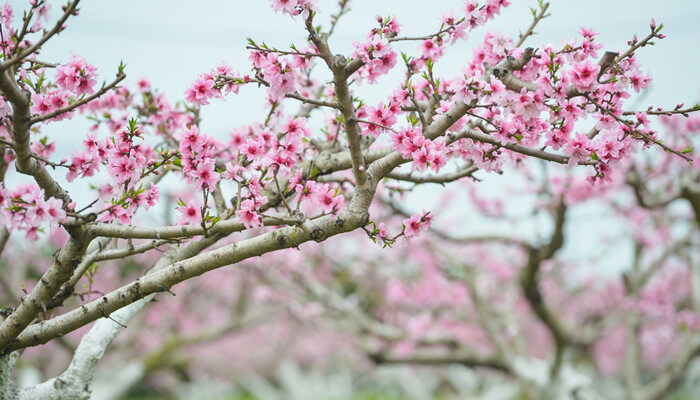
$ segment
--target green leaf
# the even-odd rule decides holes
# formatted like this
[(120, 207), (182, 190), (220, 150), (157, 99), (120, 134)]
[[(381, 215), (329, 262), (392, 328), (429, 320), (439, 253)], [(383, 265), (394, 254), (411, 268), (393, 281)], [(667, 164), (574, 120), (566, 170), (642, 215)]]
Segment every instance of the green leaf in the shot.
[(137, 128), (136, 127), (137, 120), (135, 118), (131, 118), (128, 120), (129, 130), (131, 134), (135, 133)]
[(124, 74), (124, 72), (126, 65), (122, 59), (118, 67), (118, 75), (120, 75)]

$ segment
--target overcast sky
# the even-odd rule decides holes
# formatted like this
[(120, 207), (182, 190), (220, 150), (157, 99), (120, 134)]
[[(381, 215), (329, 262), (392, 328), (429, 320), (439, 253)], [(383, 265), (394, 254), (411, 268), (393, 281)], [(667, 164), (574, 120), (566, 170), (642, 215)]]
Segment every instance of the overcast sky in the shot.
[[(166, 92), (170, 99), (181, 99), (185, 89), (197, 75), (223, 60), (243, 73), (251, 68), (245, 48), (246, 36), (282, 48), (292, 43), (303, 45), (306, 37), (301, 21), (273, 13), (266, 0), (245, 1), (239, 0), (132, 0), (110, 1), (85, 0), (80, 7), (80, 16), (69, 21), (68, 29), (44, 47), (41, 60), (53, 62), (63, 61), (73, 52), (84, 56), (98, 67), (104, 78), (110, 79), (121, 59), (126, 62), (127, 81), (133, 82), (141, 77), (147, 77), (155, 88)], [(547, 43), (557, 44), (578, 36), (577, 31), (582, 25), (600, 31), (599, 41), (605, 45), (602, 51), (625, 49), (627, 41), (637, 32), (643, 37), (648, 33), (650, 17), (664, 24), (667, 37), (652, 48), (643, 49), (638, 57), (654, 78), (654, 87), (645, 102), (670, 107), (679, 102), (693, 103), (700, 98), (699, 52), (700, 32), (700, 1), (618, 0), (553, 0), (549, 10), (552, 16), (541, 22), (527, 45), (537, 47)], [(353, 12), (344, 18), (331, 42), (333, 52), (350, 54), (352, 40), (362, 40), (373, 25), (375, 15), (395, 15), (402, 24), (402, 35), (420, 35), (434, 32), (439, 25), (438, 17), (443, 10), (460, 9), (462, 0), (355, 0), (352, 4)], [(438, 73), (448, 76), (459, 73), (472, 53), (470, 48), (480, 43), (486, 29), (499, 30), (516, 37), (532, 21), (528, 8), (536, 5), (536, 1), (512, 0), (513, 4), (487, 26), (474, 32), (469, 39), (449, 49), (445, 58), (438, 63)], [(204, 108), (203, 131), (223, 138), (234, 127), (264, 118), (266, 111), (261, 108), (264, 91), (248, 88), (243, 94)], [(71, 121), (48, 126), (44, 132), (60, 139), (59, 148), (70, 149), (84, 133), (85, 123)], [(399, 75), (383, 77), (378, 85), (359, 89), (371, 101), (383, 100), (400, 80)], [(336, 0), (318, 0), (320, 15), (317, 21), (328, 21)], [(430, 204), (432, 188), (415, 197), (413, 207), (419, 208)], [(482, 188), (488, 191), (503, 188), (503, 178), (490, 176)], [(588, 247), (584, 241), (573, 249), (585, 255)], [(20, 9), (27, 1), (9, 1)]]

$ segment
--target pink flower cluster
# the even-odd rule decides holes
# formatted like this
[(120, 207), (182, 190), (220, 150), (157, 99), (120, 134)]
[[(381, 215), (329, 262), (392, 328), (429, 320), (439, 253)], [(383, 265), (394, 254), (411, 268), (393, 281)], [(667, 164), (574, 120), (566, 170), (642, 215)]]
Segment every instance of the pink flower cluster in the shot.
[(600, 71), (600, 66), (594, 63), (590, 60), (586, 60), (573, 66), (573, 69), (568, 71), (568, 78), (572, 85), (581, 92), (587, 92), (593, 90), (595, 85), (597, 82), (597, 78)]
[[(147, 144), (142, 141), (142, 133), (140, 129), (123, 128), (118, 131), (109, 139), (102, 142), (102, 147), (96, 144), (95, 154), (105, 154), (110, 177), (116, 189), (116, 193), (121, 193), (136, 186), (141, 178), (144, 170), (156, 162), (157, 153)], [(88, 141), (87, 145), (94, 145)]]
[(94, 86), (96, 82), (97, 71), (96, 67), (90, 64), (82, 57), (73, 55), (66, 63), (56, 67), (56, 76), (55, 83), (60, 88), (78, 96), (94, 93)]
[[(449, 43), (453, 44), (468, 37), (468, 32), (485, 23), (492, 19), (500, 13), (501, 9), (508, 6), (511, 2), (504, 0), (490, 0), (479, 6), (479, 0), (469, 0), (464, 3), (463, 16), (458, 16), (453, 12), (444, 14), (440, 17), (442, 24), (440, 34), (434, 36), (421, 42), (420, 48), (421, 56), (418, 60), (423, 63), (429, 60), (436, 61), (444, 54), (445, 36), (449, 39)], [(491, 37), (490, 41), (497, 46), (496, 50), (499, 54), (504, 52), (506, 43), (502, 34), (498, 34)]]
[(399, 34), (401, 25), (394, 17), (390, 17), (384, 18), (378, 15), (376, 19), (379, 24), (379, 27), (373, 28), (370, 32), (368, 36), (370, 38), (376, 35), (382, 37), (386, 37), (390, 38), (395, 37)]
[[(400, 106), (395, 103), (385, 107), (383, 103), (379, 103), (376, 107), (366, 107), (367, 120), (373, 123), (368, 125), (360, 132), (364, 135), (370, 134), (374, 137), (377, 138), (382, 131), (386, 130), (383, 127), (391, 128), (395, 124), (397, 119), (396, 116), (400, 110)], [(364, 114), (358, 112), (358, 116)]]
[(246, 173), (246, 169), (238, 164), (234, 165), (230, 163), (226, 163), (226, 170), (221, 177), (237, 182), (240, 188), (241, 198), (237, 199), (238, 205), (236, 214), (243, 223), (249, 228), (260, 227), (263, 223), (260, 209), (267, 201), (267, 197), (262, 194), (262, 190), (267, 187), (268, 181), (261, 181), (260, 175), (249, 172), (250, 178), (245, 178)]
[(24, 231), (27, 238), (34, 240), (38, 239), (38, 233), (42, 231), (41, 225), (48, 224), (52, 229), (56, 229), (59, 223), (64, 221), (66, 213), (63, 209), (63, 201), (53, 197), (45, 199), (45, 192), (34, 183), (22, 185), (13, 191), (8, 190), (0, 183), (0, 210), (2, 210), (2, 224), (10, 230), (14, 229)]
[[(43, 92), (32, 93), (31, 97), (32, 103), (30, 110), (33, 114), (44, 115), (51, 113), (64, 108), (81, 96), (89, 95), (94, 93), (97, 75), (97, 70), (95, 66), (88, 64), (84, 58), (79, 56), (74, 55), (64, 64), (59, 65), (55, 68), (56, 74), (54, 83), (46, 86)], [(60, 120), (71, 117), (73, 113), (63, 113), (50, 120)]]
[(261, 73), (268, 86), (268, 95), (273, 101), (288, 94), (296, 92), (297, 82), (296, 69), (304, 66), (306, 62), (305, 59), (295, 56), (291, 62), (275, 53), (254, 51), (249, 55), (254, 67)]
[(322, 209), (324, 213), (331, 213), (336, 214), (344, 207), (345, 199), (340, 186), (329, 184), (325, 184), (313, 181), (303, 181), (301, 171), (290, 179), (290, 187), (294, 188), (296, 193), (295, 202), (301, 204), (303, 200), (308, 200), (313, 205)]
[[(224, 62), (215, 67), (210, 72), (200, 74), (195, 81), (185, 92), (185, 98), (190, 104), (207, 105), (212, 98), (223, 99), (224, 95), (232, 92), (236, 95), (239, 91), (239, 85), (251, 81), (247, 75), (239, 79), (234, 77), (233, 69)], [(222, 82), (218, 85), (217, 80), (221, 78)]]
[(66, 176), (67, 182), (72, 182), (78, 177), (83, 178), (93, 176), (100, 166), (107, 158), (107, 149), (113, 144), (108, 140), (98, 140), (95, 132), (89, 132), (86, 138), (83, 142), (84, 150), (73, 154), (69, 166), (69, 170)]
[[(484, 63), (494, 66), (506, 56), (521, 57), (523, 50), (512, 48), (512, 39), (499, 33), (487, 33), (483, 46), (477, 48), (464, 78), (446, 82), (443, 91), (468, 104), (476, 100), (483, 104), (492, 105), (470, 111), (473, 115), (490, 121), (487, 132), (502, 144), (513, 143), (535, 148), (545, 145), (570, 157), (570, 164), (596, 161), (594, 181), (610, 179), (612, 168), (635, 150), (631, 127), (649, 137), (654, 137), (645, 114), (639, 112), (631, 125), (622, 121), (622, 105), (630, 95), (629, 90), (648, 87), (649, 77), (641, 73), (634, 57), (622, 60), (614, 71), (609, 69), (600, 77), (600, 67), (594, 59), (601, 46), (595, 40), (596, 32), (583, 28), (579, 31), (583, 38), (579, 43), (575, 40), (564, 43), (560, 49), (545, 45), (522, 69), (513, 73), (519, 78), (536, 84), (537, 90), (525, 89), (518, 92), (507, 89), (501, 81), (494, 77), (484, 81)], [(473, 160), (478, 167), (488, 171), (499, 170), (506, 162), (521, 160), (523, 156), (483, 143), (462, 139), (457, 144), (457, 152), (467, 160)], [(576, 122), (590, 115), (597, 121), (595, 134), (580, 130)], [(586, 92), (587, 98), (578, 94)]]
[(193, 185), (199, 190), (205, 189), (211, 191), (220, 179), (219, 173), (215, 169), (215, 154), (220, 146), (220, 144), (212, 138), (208, 136), (200, 134), (199, 129), (193, 125), (177, 134), (176, 137), (179, 141), (179, 153), (182, 164), (182, 172), (188, 184)]
[(246, 133), (240, 130), (236, 130), (232, 133), (229, 148), (233, 155), (237, 157), (236, 151), (252, 163), (252, 168), (264, 168), (272, 166), (273, 170), (288, 173), (298, 162), (305, 148), (303, 140), (310, 136), (310, 132), (306, 125), (306, 118), (301, 117), (297, 118), (288, 117), (284, 123), (280, 122), (277, 128), (279, 135), (275, 135), (269, 128), (252, 128)]
[(437, 37), (429, 39), (423, 41), (420, 46), (421, 54), (421, 59), (426, 60), (431, 60), (435, 61), (441, 57), (444, 54), (443, 41), (442, 37), (438, 36)]
[(10, 29), (11, 27), (14, 12), (12, 7), (9, 2), (5, 2), (5, 4), (0, 7), (0, 24), (4, 25), (6, 29)]
[(106, 207), (102, 216), (98, 219), (103, 222), (109, 222), (116, 220), (123, 225), (127, 225), (131, 224), (132, 219), (139, 207), (141, 207), (146, 210), (157, 204), (160, 194), (157, 186), (152, 184), (148, 189), (140, 188), (130, 192), (128, 196), (122, 198), (117, 201), (109, 202), (105, 203)]
[(466, 40), (468, 36), (467, 30), (468, 24), (464, 22), (468, 19), (459, 17), (453, 12), (449, 12), (441, 15), (440, 19), (442, 23), (446, 28), (450, 44), (454, 44), (459, 40)]
[(152, 184), (149, 189), (142, 188), (139, 183), (146, 170), (157, 163), (157, 154), (149, 145), (142, 142), (142, 132), (140, 128), (133, 126), (120, 128), (112, 137), (99, 140), (95, 131), (89, 133), (83, 143), (83, 150), (72, 155), (68, 168), (66, 179), (70, 182), (79, 177), (83, 178), (93, 176), (105, 164), (111, 183), (109, 191), (105, 193), (113, 197), (110, 201), (106, 201), (99, 220), (107, 222), (117, 219), (123, 224), (128, 224), (139, 206), (147, 209), (156, 204), (159, 198), (158, 188)]
[(426, 138), (422, 133), (421, 127), (404, 127), (391, 135), (391, 139), (393, 144), (393, 149), (401, 153), (402, 157), (406, 159), (413, 159), (412, 169), (415, 170), (425, 171), (428, 167), (437, 173), (446, 164), (449, 152), (444, 138), (442, 137), (432, 140)]
[(357, 114), (358, 118), (368, 120), (371, 124), (363, 123), (363, 129), (361, 133), (364, 135), (370, 134), (376, 138), (388, 128), (392, 128), (397, 121), (397, 117), (401, 112), (402, 107), (410, 103), (408, 90), (398, 88), (390, 98), (387, 106), (381, 103), (374, 107), (370, 106), (358, 109)]
[[(263, 223), (263, 216), (260, 211), (261, 207), (267, 203), (267, 199), (261, 191), (281, 176), (289, 179), (287, 187), (296, 192), (295, 202), (300, 206), (304, 203), (317, 207), (325, 213), (337, 213), (344, 204), (343, 193), (337, 185), (319, 183), (311, 181), (304, 181), (301, 169), (292, 176), (292, 170), (298, 164), (308, 147), (307, 140), (311, 134), (305, 117), (272, 119), (266, 127), (258, 125), (235, 129), (232, 133), (226, 152), (234, 161), (226, 163), (226, 171), (220, 174), (221, 178), (239, 185), (240, 197), (234, 204), (238, 218), (248, 227), (260, 227)], [(194, 205), (182, 204), (180, 211), (196, 217)], [(189, 141), (195, 141), (199, 139), (193, 138)], [(205, 155), (213, 158), (213, 154)]]
[(484, 24), (499, 15), (502, 9), (510, 5), (510, 1), (506, 0), (488, 0), (480, 5), (478, 0), (466, 0), (463, 7), (465, 14), (465, 18), (471, 29)]
[(315, 11), (315, 7), (314, 6), (315, 0), (270, 0), (270, 4), (273, 10), (278, 13), (285, 13), (294, 16), (302, 15), (303, 18), (307, 18), (310, 12)]
[[(221, 146), (208, 137), (201, 135), (196, 127), (192, 126), (183, 132), (180, 136), (180, 150), (183, 167), (183, 173), (188, 180), (193, 181), (198, 190), (212, 191), (218, 180), (222, 179), (234, 182), (239, 186), (240, 199), (235, 200), (236, 214), (246, 227), (251, 228), (262, 226), (262, 216), (259, 211), (261, 207), (267, 203), (267, 197), (262, 194), (262, 190), (266, 188), (269, 181), (261, 181), (261, 175), (256, 173), (240, 164), (226, 163), (226, 170), (220, 174), (214, 167), (214, 152)], [(178, 215), (177, 224), (198, 224), (211, 218), (205, 212), (207, 207), (194, 200), (190, 200), (186, 203), (180, 199), (177, 209)]]
[[(45, 115), (51, 113), (69, 105), (69, 99), (71, 98), (71, 94), (66, 91), (58, 89), (50, 92), (38, 94), (35, 93), (31, 95), (32, 105), (30, 108), (31, 114)], [(64, 113), (52, 119), (53, 120), (59, 120), (70, 117), (72, 113)]]
[[(11, 26), (14, 20), (15, 15), (14, 10), (10, 2), (6, 2), (0, 6), (0, 24), (6, 28), (9, 34), (2, 35), (3, 42), (0, 51), (5, 53), (9, 56), (15, 53), (18, 45), (24, 48), (27, 44), (26, 39), (22, 41), (17, 41), (15, 36), (19, 33), (19, 30)], [(26, 30), (27, 33), (33, 33), (41, 31), (44, 27), (44, 23), (48, 21), (49, 13), (51, 5), (44, 1), (40, 2), (37, 0), (29, 0), (32, 10), (33, 15), (35, 16), (34, 21)]]
[[(436, 61), (444, 54), (445, 35), (453, 45), (458, 39), (467, 39), (467, 31), (485, 23), (499, 14), (502, 8), (507, 6), (511, 3), (506, 0), (489, 0), (480, 5), (478, 0), (469, 0), (465, 2), (463, 16), (459, 17), (455, 13), (443, 14), (441, 18), (442, 25), (440, 31), (422, 42), (420, 46), (421, 56), (410, 61), (412, 68), (419, 67), (429, 60)], [(391, 47), (390, 40), (398, 35), (400, 25), (393, 17), (383, 18), (378, 16), (377, 20), (380, 26), (371, 30), (365, 42), (354, 42), (355, 51), (352, 56), (361, 59), (365, 65), (357, 71), (358, 75), (372, 83), (379, 77), (385, 74), (396, 65), (397, 55)], [(496, 50), (501, 56), (505, 53), (507, 41), (503, 35), (493, 37), (488, 37), (496, 46)]]
[(344, 204), (344, 197), (339, 194), (337, 187), (330, 184), (320, 184), (312, 182), (309, 182), (308, 188), (309, 188), (307, 193), (309, 194), (313, 204), (321, 208), (324, 213), (332, 213), (337, 214), (342, 208)]
[(370, 34), (367, 41), (363, 43), (355, 41), (353, 43), (355, 50), (351, 57), (360, 58), (364, 63), (364, 67), (357, 71), (361, 77), (368, 79), (370, 83), (374, 83), (378, 77), (387, 73), (396, 65), (397, 59), (397, 54), (391, 47), (388, 39), (383, 36), (383, 30), (373, 30)]
[(180, 204), (176, 209), (179, 214), (176, 220), (176, 224), (187, 225), (196, 225), (202, 222), (202, 208), (195, 200), (191, 200), (186, 203), (182, 202)]
[(405, 228), (403, 234), (408, 239), (415, 237), (420, 231), (424, 231), (430, 228), (432, 221), (432, 215), (428, 212), (423, 212), (421, 213), (413, 214), (412, 216), (404, 220), (403, 224)]

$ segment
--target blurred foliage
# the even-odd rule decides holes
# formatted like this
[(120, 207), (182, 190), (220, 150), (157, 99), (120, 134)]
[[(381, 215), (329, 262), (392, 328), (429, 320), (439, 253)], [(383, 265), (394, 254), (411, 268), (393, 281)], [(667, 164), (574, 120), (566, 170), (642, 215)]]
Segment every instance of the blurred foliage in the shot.
[[(363, 395), (361, 394), (356, 396), (353, 400), (405, 400), (401, 398), (382, 395), (368, 394)], [(128, 397), (121, 400), (176, 400), (172, 397), (148, 396), (139, 396), (137, 397)], [(213, 400), (260, 400), (250, 395), (240, 395), (233, 397), (227, 398), (221, 399), (223, 398), (210, 399)], [(440, 398), (436, 398), (436, 400), (443, 400)], [(204, 400), (210, 400), (208, 399), (201, 399)], [(327, 400), (333, 400), (332, 398)]]
[[(352, 400), (407, 400), (404, 398), (391, 396), (380, 394), (358, 394)], [(140, 396), (123, 398), (122, 400), (175, 400), (175, 397), (170, 397), (152, 396), (149, 395), (145, 396)], [(209, 399), (203, 398), (200, 400), (260, 400), (252, 395), (245, 394), (227, 398), (215, 398)], [(433, 400), (448, 400), (450, 399), (440, 396)], [(327, 400), (325, 399), (314, 399), (317, 400)], [(333, 399), (326, 399), (329, 400), (335, 400)], [(684, 399), (677, 399), (680, 400), (686, 400)]]
[[(380, 394), (358, 394), (352, 400), (407, 400), (406, 398), (391, 396)], [(245, 394), (227, 398), (218, 398), (220, 397), (209, 399), (203, 398), (200, 400), (260, 400), (252, 395)], [(147, 396), (138, 396), (136, 397), (128, 397), (121, 400), (177, 400), (173, 397)], [(695, 400), (699, 398), (691, 394), (677, 394), (668, 400)], [(453, 400), (449, 397), (439, 396), (434, 398), (434, 400)], [(528, 400), (527, 398), (521, 397), (512, 400)], [(308, 399), (311, 400), (335, 400), (330, 398), (328, 399)]]

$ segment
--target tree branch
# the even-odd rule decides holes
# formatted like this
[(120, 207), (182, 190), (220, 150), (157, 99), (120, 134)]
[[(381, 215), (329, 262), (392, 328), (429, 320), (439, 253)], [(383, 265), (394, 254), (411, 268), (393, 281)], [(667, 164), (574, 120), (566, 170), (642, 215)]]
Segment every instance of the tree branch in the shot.
[(64, 13), (51, 30), (47, 32), (35, 43), (12, 58), (0, 63), (0, 73), (4, 73), (10, 67), (20, 62), (25, 58), (40, 49), (43, 44), (47, 42), (50, 38), (59, 33), (65, 28), (64, 25), (67, 20), (76, 10), (76, 8), (80, 0), (75, 0), (72, 2), (68, 2)]
[(463, 350), (447, 354), (436, 352), (419, 352), (409, 356), (400, 356), (383, 353), (375, 353), (369, 354), (370, 359), (377, 364), (399, 364), (432, 365), (459, 364), (469, 367), (478, 368), (487, 368), (506, 373), (510, 373), (510, 369), (506, 364), (491, 357), (472, 353)]
[(386, 178), (401, 181), (409, 182), (418, 184), (427, 183), (432, 183), (443, 184), (453, 182), (465, 177), (470, 177), (479, 169), (472, 165), (452, 173), (430, 176), (415, 176), (411, 173), (403, 173), (393, 172), (387, 175)]
[(345, 70), (347, 63), (347, 59), (342, 55), (334, 56), (328, 46), (326, 39), (319, 36), (313, 26), (313, 13), (311, 13), (306, 21), (306, 27), (309, 34), (309, 38), (316, 47), (329, 68), (332, 72), (336, 98), (343, 118), (343, 122), (347, 137), (352, 163), (352, 169), (355, 180), (357, 186), (361, 188), (367, 186), (367, 177), (360, 139), (360, 128), (359, 128), (352, 97), (350, 93), (347, 81), (348, 75)]
[[(490, 144), (500, 148), (504, 148), (511, 151), (547, 161), (555, 162), (561, 164), (568, 164), (570, 160), (569, 156), (546, 152), (538, 149), (534, 149), (514, 143), (502, 144), (492, 136), (486, 133), (482, 133), (469, 129), (464, 133), (464, 137), (474, 140)], [(591, 160), (579, 161), (577, 165), (596, 165), (598, 162)]]
[(71, 111), (100, 97), (117, 86), (117, 84), (123, 80), (127, 76), (124, 74), (119, 74), (111, 83), (101, 88), (94, 94), (79, 100), (67, 106), (46, 114), (38, 115), (31, 118), (28, 123), (29, 126), (58, 116)]
[(549, 16), (545, 14), (549, 6), (549, 2), (545, 2), (539, 1), (539, 12), (535, 13), (534, 9), (532, 9), (533, 13), (533, 20), (531, 24), (524, 33), (519, 36), (519, 39), (515, 46), (517, 48), (521, 46), (529, 37), (535, 34), (534, 29), (539, 22), (543, 19)]

